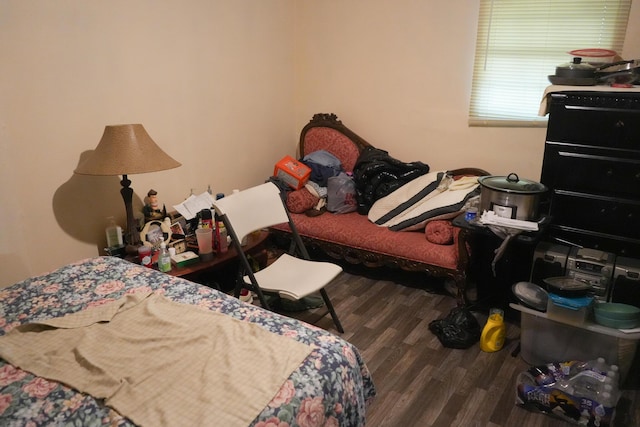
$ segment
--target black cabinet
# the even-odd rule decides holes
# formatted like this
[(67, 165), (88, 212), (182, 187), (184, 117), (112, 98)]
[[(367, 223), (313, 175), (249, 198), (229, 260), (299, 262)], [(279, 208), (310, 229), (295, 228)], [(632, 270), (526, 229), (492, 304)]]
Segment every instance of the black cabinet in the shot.
[(572, 91), (551, 94), (548, 125), (541, 180), (551, 191), (542, 210), (553, 218), (549, 231), (550, 238), (572, 245), (592, 248), (640, 259), (640, 92), (618, 92)]

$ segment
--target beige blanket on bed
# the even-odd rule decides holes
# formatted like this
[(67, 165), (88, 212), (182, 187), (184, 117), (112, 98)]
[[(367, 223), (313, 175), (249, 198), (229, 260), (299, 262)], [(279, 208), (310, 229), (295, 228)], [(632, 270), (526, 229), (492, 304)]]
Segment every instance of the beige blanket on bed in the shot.
[(309, 354), (312, 347), (269, 332), (256, 325), (193, 306), (173, 302), (159, 295), (138, 293), (102, 306), (59, 318), (20, 326), (0, 338), (0, 356), (14, 365), (40, 376), (58, 381), (98, 398), (104, 398), (106, 404), (139, 425), (156, 426), (200, 425), (245, 426), (251, 423), (271, 400), (284, 382)]

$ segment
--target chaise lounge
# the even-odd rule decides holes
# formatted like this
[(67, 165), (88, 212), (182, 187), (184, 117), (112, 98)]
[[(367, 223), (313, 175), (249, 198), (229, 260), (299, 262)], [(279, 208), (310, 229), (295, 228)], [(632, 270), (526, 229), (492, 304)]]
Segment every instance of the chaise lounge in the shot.
[[(465, 231), (450, 225), (450, 219), (456, 216), (458, 212), (452, 213), (446, 223), (450, 231), (451, 241), (436, 243), (438, 235), (429, 235), (427, 226), (415, 231), (392, 231), (388, 228), (376, 225), (365, 215), (353, 211), (348, 213), (334, 213), (328, 212), (314, 216), (303, 213), (290, 212), (294, 224), (307, 247), (321, 251), (332, 258), (373, 268), (382, 266), (399, 268), (408, 271), (420, 271), (436, 277), (442, 277), (453, 281), (459, 306), (466, 304), (466, 271), (469, 259), (468, 246), (465, 242)], [(298, 152), (300, 159), (318, 150), (325, 150), (339, 159), (345, 171), (352, 173), (362, 152), (372, 145), (349, 129), (333, 114), (314, 114), (311, 120), (301, 131)], [(453, 177), (490, 175), (486, 171), (475, 168), (464, 168), (448, 171)], [(272, 227), (272, 232), (276, 238), (288, 237), (291, 229), (285, 224)]]

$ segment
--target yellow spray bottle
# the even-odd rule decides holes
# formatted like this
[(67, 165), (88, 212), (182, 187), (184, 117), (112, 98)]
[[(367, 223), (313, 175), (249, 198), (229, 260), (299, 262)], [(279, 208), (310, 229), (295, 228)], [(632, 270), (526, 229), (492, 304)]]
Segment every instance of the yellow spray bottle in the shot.
[(502, 309), (492, 308), (490, 311), (486, 324), (483, 329), (480, 340), (480, 347), (483, 352), (494, 352), (498, 351), (503, 347), (506, 333), (506, 326), (504, 322), (504, 313)]

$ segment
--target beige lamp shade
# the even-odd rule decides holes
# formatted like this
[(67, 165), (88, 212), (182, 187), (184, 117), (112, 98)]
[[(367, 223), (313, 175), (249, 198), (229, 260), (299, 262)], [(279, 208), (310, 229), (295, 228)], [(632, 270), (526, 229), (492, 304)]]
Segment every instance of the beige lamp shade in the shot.
[(109, 176), (122, 175), (120, 192), (124, 200), (127, 218), (127, 226), (124, 238), (129, 253), (136, 253), (135, 247), (141, 245), (141, 239), (135, 225), (132, 204), (133, 190), (130, 186), (131, 182), (126, 175), (160, 171), (175, 168), (182, 165), (165, 153), (151, 138), (141, 124), (127, 124), (123, 125), (106, 125), (102, 138), (92, 154), (75, 169), (75, 174)]
[(141, 124), (126, 124), (122, 125), (109, 125), (105, 127), (103, 135), (98, 145), (93, 153), (77, 167), (74, 173), (88, 175), (102, 175), (106, 176), (136, 174), (166, 170), (181, 166), (181, 164), (164, 152), (152, 139)]

